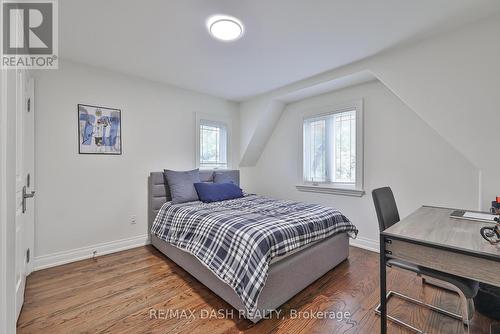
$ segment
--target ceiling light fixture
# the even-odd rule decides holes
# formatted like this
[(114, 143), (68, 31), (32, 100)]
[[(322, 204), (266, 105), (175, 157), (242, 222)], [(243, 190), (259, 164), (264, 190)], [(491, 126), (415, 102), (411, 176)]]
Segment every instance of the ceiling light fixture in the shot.
[(210, 17), (207, 21), (207, 27), (209, 32), (211, 36), (219, 40), (227, 42), (233, 41), (237, 40), (243, 36), (244, 32), (244, 27), (241, 21), (236, 18), (230, 16), (222, 15), (215, 15)]

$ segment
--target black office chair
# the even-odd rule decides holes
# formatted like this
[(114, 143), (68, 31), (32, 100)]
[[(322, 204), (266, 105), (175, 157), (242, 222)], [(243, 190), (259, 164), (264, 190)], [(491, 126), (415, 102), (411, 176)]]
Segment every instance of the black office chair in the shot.
[[(387, 294), (387, 302), (391, 296), (395, 295), (409, 302), (420, 305), (453, 318), (461, 320), (467, 327), (467, 332), (469, 332), (469, 323), (474, 313), (474, 306), (473, 299), (476, 295), (478, 291), (478, 282), (425, 267), (420, 266), (398, 259), (389, 259), (386, 264), (390, 267), (397, 267), (405, 270), (412, 271), (423, 278), (423, 282), (428, 281), (435, 285), (457, 292), (462, 299), (463, 315), (459, 315), (391, 290)], [(400, 221), (399, 213), (393, 193), (390, 187), (383, 187), (372, 191), (372, 195), (378, 219), (380, 232), (381, 232)], [(388, 315), (387, 318), (396, 323), (412, 330), (418, 333), (424, 333), (424, 332), (394, 317)], [(380, 315), (380, 304), (375, 309), (376, 313)]]

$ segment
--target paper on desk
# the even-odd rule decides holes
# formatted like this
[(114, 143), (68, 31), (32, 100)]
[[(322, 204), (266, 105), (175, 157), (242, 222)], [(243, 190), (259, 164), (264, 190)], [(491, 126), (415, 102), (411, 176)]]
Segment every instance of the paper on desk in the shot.
[(463, 216), (463, 218), (477, 219), (481, 220), (494, 221), (495, 218), (499, 216), (485, 213), (469, 212), (465, 212)]

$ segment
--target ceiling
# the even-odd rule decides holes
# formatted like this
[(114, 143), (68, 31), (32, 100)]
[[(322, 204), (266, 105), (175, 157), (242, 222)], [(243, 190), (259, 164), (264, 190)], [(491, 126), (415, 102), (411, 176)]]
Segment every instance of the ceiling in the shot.
[[(464, 24), (500, 10), (500, 0), (425, 0), (411, 1), (389, 0), (153, 0), (59, 0), (59, 50), (62, 58), (110, 69), (237, 101), (262, 93), (375, 54), (403, 42)], [(238, 41), (231, 43), (218, 42), (210, 37), (205, 26), (205, 20), (212, 14), (228, 14), (241, 19), (245, 26), (245, 35)]]

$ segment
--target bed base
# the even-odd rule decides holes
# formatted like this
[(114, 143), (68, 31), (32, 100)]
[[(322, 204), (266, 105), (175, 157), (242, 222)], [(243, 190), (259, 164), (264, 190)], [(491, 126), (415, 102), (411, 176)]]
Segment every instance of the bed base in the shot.
[(240, 299), (231, 287), (222, 281), (206, 267), (194, 256), (169, 244), (155, 236), (152, 236), (152, 245), (224, 300), (238, 310), (238, 314), (244, 315), (248, 319), (255, 323), (280, 306), (309, 285), (342, 262), (348, 257), (349, 249), (348, 237), (346, 233), (341, 233), (311, 246), (271, 264), (269, 270), (269, 274), (265, 285), (259, 297), (257, 307), (258, 311), (255, 316), (251, 317), (247, 314)]

